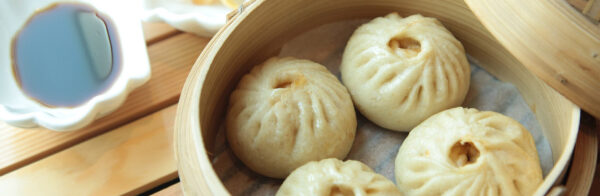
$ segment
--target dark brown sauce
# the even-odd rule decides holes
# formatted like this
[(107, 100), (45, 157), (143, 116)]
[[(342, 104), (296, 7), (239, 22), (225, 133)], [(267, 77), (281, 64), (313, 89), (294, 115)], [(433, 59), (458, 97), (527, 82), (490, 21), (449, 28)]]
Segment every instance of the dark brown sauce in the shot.
[(44, 105), (52, 107), (74, 107), (85, 103), (95, 96), (105, 91), (113, 84), (120, 72), (122, 60), (119, 42), (116, 34), (116, 30), (112, 21), (89, 5), (77, 3), (56, 3), (36, 12), (15, 35), (12, 41), (11, 53), (13, 72), (19, 86), (26, 95)]

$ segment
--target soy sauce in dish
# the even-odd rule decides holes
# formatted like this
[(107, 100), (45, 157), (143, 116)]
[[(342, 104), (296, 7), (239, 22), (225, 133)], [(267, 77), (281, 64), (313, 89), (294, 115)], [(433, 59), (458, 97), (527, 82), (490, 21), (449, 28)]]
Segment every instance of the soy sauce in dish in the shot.
[(114, 27), (110, 20), (90, 6), (84, 4), (66, 3), (57, 3), (39, 11), (30, 18), (12, 40), (12, 48), (11, 52), (13, 69), (17, 82), (25, 94), (42, 104), (53, 107), (73, 107), (83, 104), (95, 96), (107, 90), (119, 74), (121, 65), (121, 55)]

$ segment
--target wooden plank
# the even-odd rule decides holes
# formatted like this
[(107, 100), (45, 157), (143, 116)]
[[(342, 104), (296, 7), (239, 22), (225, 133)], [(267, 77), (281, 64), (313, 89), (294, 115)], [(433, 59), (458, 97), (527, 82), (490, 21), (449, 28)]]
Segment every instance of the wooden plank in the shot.
[(183, 194), (180, 183), (176, 183), (164, 189), (153, 194), (151, 195), (156, 196), (182, 196)]
[(109, 115), (96, 121), (82, 130), (70, 132), (55, 132), (40, 128), (30, 129), (23, 129), (10, 126), (0, 121), (0, 168), (1, 175), (35, 161), (97, 135), (170, 105), (176, 103), (188, 73), (200, 52), (208, 42), (209, 38), (202, 38), (189, 34), (180, 34), (152, 45), (148, 49), (152, 70), (152, 76), (148, 83), (133, 91), (121, 107)]
[(173, 179), (177, 177), (177, 167), (172, 143), (173, 137), (173, 125), (177, 106), (173, 105), (107, 133), (93, 138), (58, 153), (0, 177), (0, 189), (3, 195), (110, 195), (137, 194)]
[(147, 44), (150, 45), (154, 43), (175, 35), (182, 32), (175, 29), (169, 25), (165, 23), (150, 23), (144, 22), (143, 25), (144, 38), (145, 38)]

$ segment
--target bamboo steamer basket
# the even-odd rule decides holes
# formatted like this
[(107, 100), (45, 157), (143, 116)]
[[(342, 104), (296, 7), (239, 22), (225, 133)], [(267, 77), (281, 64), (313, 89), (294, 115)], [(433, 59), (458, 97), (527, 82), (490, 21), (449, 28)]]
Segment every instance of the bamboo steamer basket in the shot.
[[(587, 194), (591, 185), (596, 161), (597, 143), (594, 129), (588, 127), (578, 136), (581, 109), (533, 74), (488, 31), (469, 7), (479, 3), (475, 0), (468, 1), (456, 0), (424, 0), (418, 1), (400, 0), (258, 0), (246, 3), (233, 13), (226, 24), (212, 39), (197, 60), (186, 81), (178, 106), (175, 125), (175, 146), (182, 188), (187, 195), (230, 195), (211, 165), (213, 147), (216, 134), (224, 120), (228, 97), (243, 74), (247, 73), (252, 66), (277, 53), (283, 43), (301, 32), (324, 23), (357, 18), (371, 18), (395, 11), (404, 16), (417, 13), (438, 18), (463, 44), (467, 53), (484, 69), (501, 80), (514, 84), (534, 113), (552, 150), (554, 165), (538, 189), (536, 195), (568, 193), (576, 195)], [(576, 142), (580, 143), (572, 164), (579, 165), (571, 168), (571, 172), (577, 174), (564, 178), (574, 151)], [(564, 180), (568, 180), (565, 189)], [(488, 26), (494, 25), (483, 22)]]

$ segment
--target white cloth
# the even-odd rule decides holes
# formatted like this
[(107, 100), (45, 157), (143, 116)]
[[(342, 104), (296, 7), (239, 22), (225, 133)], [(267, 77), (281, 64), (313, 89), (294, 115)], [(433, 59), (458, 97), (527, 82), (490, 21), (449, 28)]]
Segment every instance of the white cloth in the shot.
[(212, 36), (226, 23), (226, 15), (232, 10), (218, 2), (207, 5), (197, 5), (191, 2), (193, 0), (144, 0), (144, 9), (143, 20), (147, 22), (164, 22), (180, 30), (193, 33), (202, 36)]

